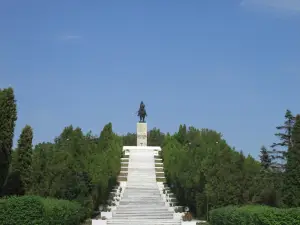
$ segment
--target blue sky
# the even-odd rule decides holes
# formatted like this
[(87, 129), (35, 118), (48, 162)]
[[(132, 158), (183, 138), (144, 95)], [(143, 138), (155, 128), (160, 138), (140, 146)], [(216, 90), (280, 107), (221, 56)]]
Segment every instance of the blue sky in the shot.
[(84, 1), (74, 0), (47, 1), (33, 0), (1, 0), (0, 5), (0, 87), (14, 86), (18, 102), (18, 121), (15, 135), (17, 140), (22, 128), (27, 124), (33, 126), (35, 134), (34, 142), (50, 141), (62, 131), (63, 127), (71, 124), (82, 127), (86, 133), (89, 129), (98, 134), (105, 124), (111, 120), (114, 130), (118, 133), (134, 132), (138, 118), (134, 115), (142, 99), (145, 103), (149, 116), (147, 120), (149, 128), (158, 127), (164, 132), (176, 130), (181, 122), (200, 128), (211, 128), (221, 132), (230, 145), (256, 157), (262, 144), (269, 145), (274, 141), (275, 126), (282, 123), (285, 111), (288, 107), (295, 113), (300, 112), (299, 97), (300, 67), (300, 0), (294, 0), (217, 0), (191, 0), (187, 1), (171, 0)]

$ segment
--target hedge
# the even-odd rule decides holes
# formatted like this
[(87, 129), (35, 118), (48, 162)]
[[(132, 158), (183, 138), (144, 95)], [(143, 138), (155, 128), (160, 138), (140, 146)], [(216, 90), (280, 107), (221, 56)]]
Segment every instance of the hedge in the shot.
[(282, 209), (265, 206), (251, 205), (246, 206), (238, 207), (233, 206), (229, 206), (212, 210), (210, 213), (210, 223), (213, 225), (238, 225), (236, 224), (243, 225), (300, 225), (300, 208)]
[(5, 199), (0, 199), (0, 224), (3, 225), (45, 225), (79, 225), (87, 216), (87, 211), (78, 203), (65, 200), (60, 200), (48, 198), (44, 198), (37, 196), (27, 196), (17, 197), (13, 196)]
[(65, 200), (60, 200), (51, 198), (47, 198), (41, 200), (44, 206), (45, 212), (45, 222), (46, 220), (48, 225), (75, 225), (80, 224), (86, 219), (88, 212), (85, 208), (82, 207), (79, 203)]

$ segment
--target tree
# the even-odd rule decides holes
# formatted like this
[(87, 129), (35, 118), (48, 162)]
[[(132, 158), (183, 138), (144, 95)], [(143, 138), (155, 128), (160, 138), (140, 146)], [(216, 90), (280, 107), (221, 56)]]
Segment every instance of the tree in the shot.
[(22, 184), (23, 183), (26, 193), (30, 188), (31, 181), (32, 167), (32, 147), (33, 133), (33, 129), (28, 125), (26, 125), (23, 129), (21, 133), (20, 137), (18, 141), (17, 154), (17, 162), (15, 170), (19, 172), (20, 174)]
[(180, 125), (179, 128), (178, 132), (174, 135), (174, 136), (180, 144), (184, 145), (187, 144), (187, 128), (185, 124), (184, 125)]
[(6, 181), (9, 170), (9, 167), (11, 159), (11, 154), (13, 142), (15, 123), (17, 119), (17, 111), (16, 102), (13, 89), (11, 88), (0, 90), (0, 194), (2, 189), (2, 188)]
[(31, 192), (38, 195), (43, 196), (48, 196), (49, 194), (49, 185), (51, 166), (51, 157), (53, 154), (55, 145), (54, 144), (49, 142), (47, 143), (43, 142), (38, 144), (34, 147), (32, 158), (32, 166), (31, 187)]
[(99, 139), (99, 148), (103, 151), (107, 151), (109, 149), (109, 145), (113, 138), (112, 124), (111, 123), (107, 123), (109, 124), (106, 124), (101, 132)]
[(160, 131), (161, 130), (157, 128), (153, 128), (153, 129), (149, 131), (147, 137), (148, 141), (146, 142), (148, 142), (148, 146), (162, 146), (163, 144), (164, 138), (164, 134)]
[(136, 146), (137, 144), (137, 137), (136, 133), (127, 133), (126, 135), (122, 136), (123, 146)]
[(300, 115), (297, 115), (296, 119), (295, 120), (295, 124), (292, 131), (292, 147), (288, 150), (287, 157), (287, 162), (285, 174), (284, 178), (283, 199), (283, 203), (288, 206), (291, 207), (300, 207)]
[(278, 126), (275, 128), (280, 131), (274, 135), (279, 138), (280, 141), (278, 143), (274, 143), (271, 145), (272, 151), (267, 152), (270, 154), (272, 162), (272, 167), (278, 169), (282, 171), (284, 169), (287, 151), (292, 147), (292, 132), (293, 126), (295, 122), (295, 118), (291, 112), (290, 110), (286, 110), (285, 116), (285, 120), (284, 125)]
[(271, 164), (271, 159), (269, 155), (268, 151), (265, 146), (262, 146), (261, 149), (260, 154), (261, 152), (260, 156), (260, 160), (262, 168), (266, 170), (267, 168), (268, 170)]
[(253, 176), (254, 178), (253, 180), (254, 184), (252, 189), (254, 190), (254, 195), (252, 199), (252, 202), (256, 204), (261, 204), (275, 207), (279, 205), (279, 189), (278, 191), (275, 184), (280, 182), (279, 181), (283, 178), (277, 176), (279, 175), (271, 169), (271, 163), (272, 161), (269, 155), (267, 148), (264, 146), (261, 147), (260, 156), (260, 173)]

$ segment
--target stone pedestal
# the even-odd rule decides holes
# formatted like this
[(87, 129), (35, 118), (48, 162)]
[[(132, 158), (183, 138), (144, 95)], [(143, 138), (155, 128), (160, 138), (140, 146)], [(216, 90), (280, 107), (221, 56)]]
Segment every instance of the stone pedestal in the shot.
[(147, 146), (147, 123), (137, 123), (137, 146)]

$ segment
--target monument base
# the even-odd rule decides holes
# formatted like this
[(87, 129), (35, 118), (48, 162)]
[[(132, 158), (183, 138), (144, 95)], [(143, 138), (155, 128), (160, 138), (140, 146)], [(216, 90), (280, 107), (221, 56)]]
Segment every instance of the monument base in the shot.
[(137, 122), (137, 146), (147, 146), (147, 123), (143, 122), (139, 122), (138, 124)]

